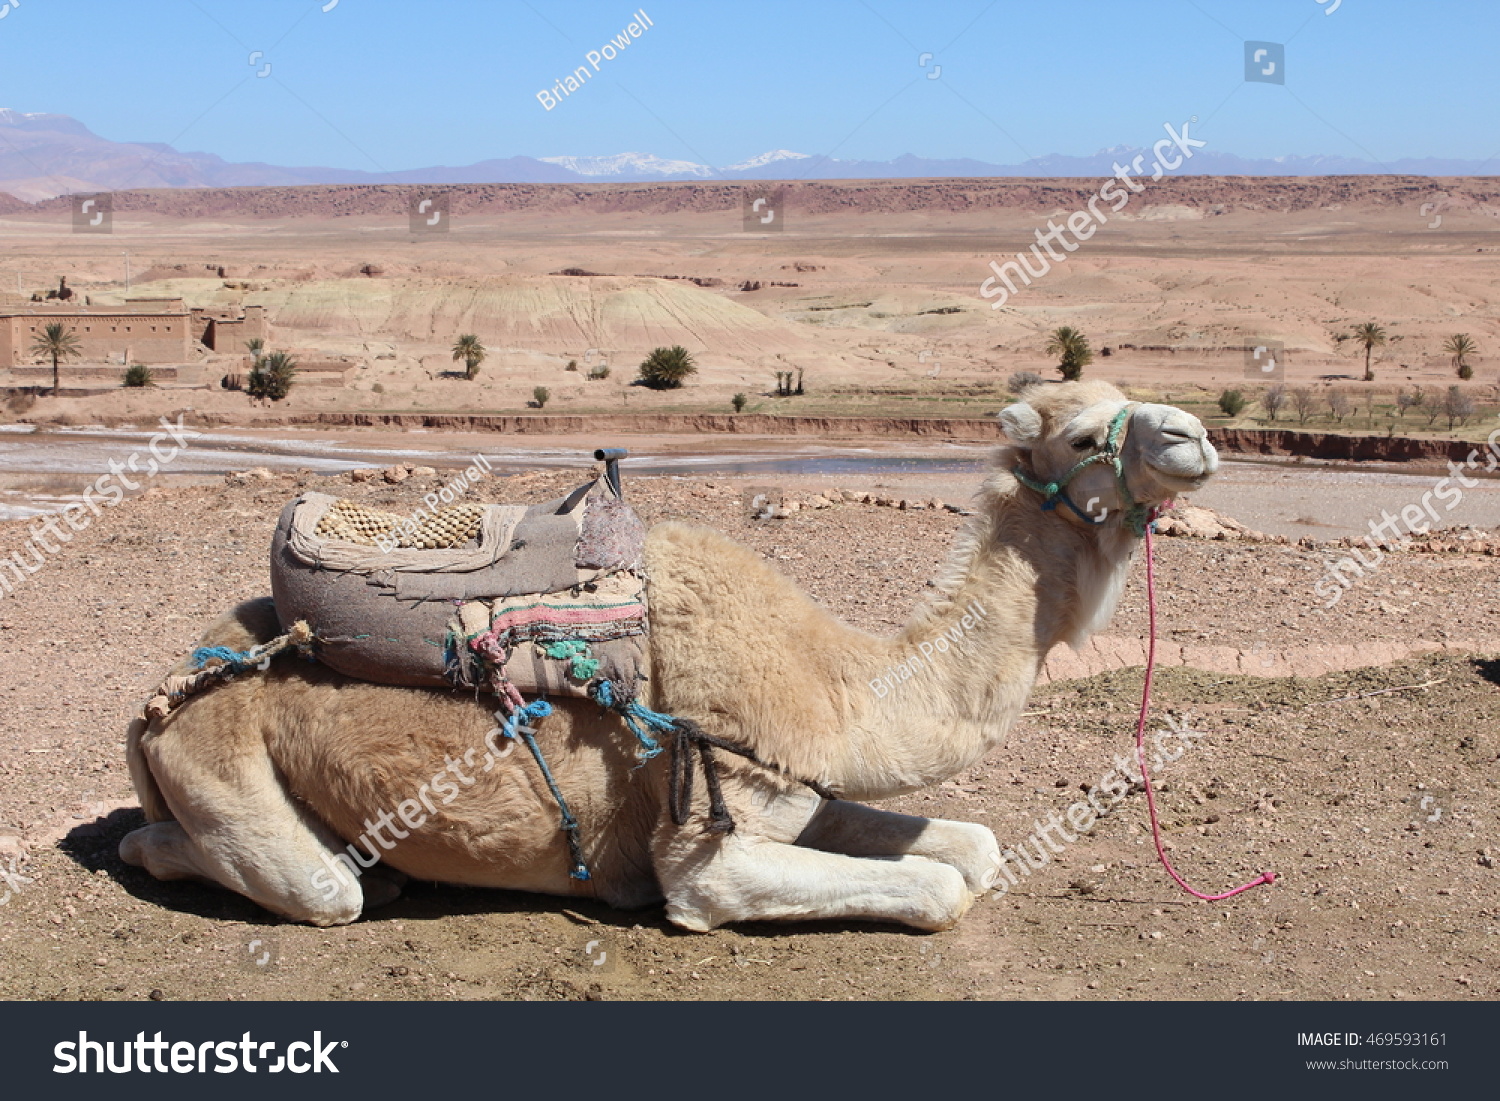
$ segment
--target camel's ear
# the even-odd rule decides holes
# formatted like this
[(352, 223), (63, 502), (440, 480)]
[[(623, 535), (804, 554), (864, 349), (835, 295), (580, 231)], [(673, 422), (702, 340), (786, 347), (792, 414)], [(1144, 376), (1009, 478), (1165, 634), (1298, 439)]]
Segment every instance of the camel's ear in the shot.
[(1023, 402), (1016, 402), (1000, 411), (997, 415), (1006, 436), (1011, 443), (1019, 447), (1030, 448), (1040, 436), (1042, 431), (1042, 419), (1033, 407)]

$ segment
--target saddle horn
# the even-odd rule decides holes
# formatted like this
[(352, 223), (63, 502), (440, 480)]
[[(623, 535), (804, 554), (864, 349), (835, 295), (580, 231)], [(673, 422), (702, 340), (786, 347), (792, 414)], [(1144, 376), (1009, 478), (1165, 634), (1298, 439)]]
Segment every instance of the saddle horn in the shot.
[(617, 498), (623, 500), (623, 496), (620, 479), (618, 465), (619, 461), (628, 456), (628, 450), (621, 448), (601, 448), (594, 451), (594, 460), (605, 462), (605, 480)]

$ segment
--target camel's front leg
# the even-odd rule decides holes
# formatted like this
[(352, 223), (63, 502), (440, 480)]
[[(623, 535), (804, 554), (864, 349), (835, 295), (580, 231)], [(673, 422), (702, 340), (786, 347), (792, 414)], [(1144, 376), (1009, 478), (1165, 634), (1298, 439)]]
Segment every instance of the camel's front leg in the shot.
[(949, 865), (914, 856), (870, 859), (825, 852), (737, 832), (723, 837), (687, 836), (688, 831), (680, 831), (657, 852), (657, 869), (667, 902), (666, 916), (679, 926), (701, 933), (730, 922), (775, 920), (852, 919), (898, 922), (931, 932), (952, 927), (974, 899), (962, 875)]
[(991, 830), (978, 824), (912, 816), (874, 808), (843, 800), (823, 801), (796, 839), (797, 845), (859, 857), (920, 856), (952, 866), (962, 874), (970, 891), (978, 895), (993, 886), (1000, 869), (999, 847)]

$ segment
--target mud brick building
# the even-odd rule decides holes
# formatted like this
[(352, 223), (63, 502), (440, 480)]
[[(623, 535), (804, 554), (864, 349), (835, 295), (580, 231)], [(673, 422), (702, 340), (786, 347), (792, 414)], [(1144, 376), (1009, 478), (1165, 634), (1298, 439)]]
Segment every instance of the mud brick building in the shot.
[(192, 362), (203, 347), (217, 352), (244, 353), (247, 340), (257, 337), (265, 341), (269, 334), (263, 306), (188, 309), (181, 298), (137, 298), (112, 306), (33, 302), (15, 306), (0, 306), (0, 368), (24, 368), (42, 361), (29, 350), (46, 325), (59, 321), (72, 331), (83, 355), (69, 361), (73, 364), (184, 364)]

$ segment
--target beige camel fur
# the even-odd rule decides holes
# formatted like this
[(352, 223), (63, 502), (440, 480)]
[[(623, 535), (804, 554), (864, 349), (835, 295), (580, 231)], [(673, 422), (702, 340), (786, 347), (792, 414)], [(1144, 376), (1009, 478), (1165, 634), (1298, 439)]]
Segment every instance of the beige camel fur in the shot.
[[(705, 834), (706, 800), (699, 782), (693, 822), (675, 827), (667, 811), (666, 754), (640, 766), (620, 720), (588, 701), (559, 701), (536, 735), (580, 822), (592, 880), (571, 880), (556, 807), (528, 755), (502, 739), (488, 707), (462, 694), (361, 683), (292, 657), (193, 699), (167, 719), (133, 723), (127, 739), (131, 772), (150, 823), (122, 840), (121, 857), (163, 879), (194, 877), (218, 882), (293, 920), (325, 925), (349, 922), (397, 893), (402, 872), (428, 880), (596, 898), (622, 908), (665, 902), (668, 919), (693, 931), (742, 920), (837, 918), (895, 921), (931, 931), (952, 926), (997, 875), (999, 850), (984, 826), (894, 814), (858, 804), (929, 786), (967, 767), (1008, 734), (1052, 645), (1085, 641), (1112, 613), (1140, 540), (1123, 527), (1117, 482), (1107, 463), (1082, 470), (1067, 490), (1099, 523), (1042, 504), (1009, 473), (1020, 462), (1042, 480), (1057, 479), (1104, 444), (1109, 423), (1127, 402), (1113, 386), (1092, 382), (1038, 386), (999, 414), (1008, 438), (927, 604), (895, 638), (877, 638), (840, 623), (753, 552), (708, 529), (667, 522), (650, 531), (647, 550), (652, 628), (647, 706), (699, 722), (706, 731), (753, 749), (775, 772), (722, 754), (725, 796), (739, 826), (731, 835)], [(1151, 505), (1203, 483), (1218, 463), (1198, 420), (1168, 405), (1139, 404), (1131, 409), (1122, 453), (1130, 494)], [(277, 633), (274, 608), (265, 599), (239, 606), (207, 629), (202, 644), (246, 648)], [(826, 803), (792, 778), (817, 780), (841, 797)], [(916, 655), (910, 680), (881, 681), (883, 673)], [(374, 866), (354, 876), (351, 852)]]

